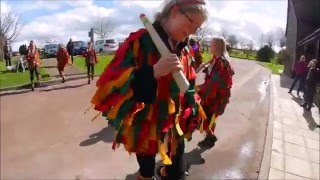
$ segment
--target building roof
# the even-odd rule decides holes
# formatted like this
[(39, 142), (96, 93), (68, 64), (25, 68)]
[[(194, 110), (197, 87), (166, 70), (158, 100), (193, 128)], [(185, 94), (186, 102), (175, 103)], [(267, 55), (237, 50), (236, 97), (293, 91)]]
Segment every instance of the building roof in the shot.
[(320, 25), (320, 0), (291, 0), (294, 7), (294, 9), (297, 19), (300, 21), (315, 23)]

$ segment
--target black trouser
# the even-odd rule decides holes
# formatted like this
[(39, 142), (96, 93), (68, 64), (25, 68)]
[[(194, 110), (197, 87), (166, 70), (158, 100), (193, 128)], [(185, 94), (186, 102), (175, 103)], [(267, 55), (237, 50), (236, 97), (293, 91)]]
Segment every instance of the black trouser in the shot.
[(72, 63), (74, 62), (74, 59), (73, 54), (70, 54)]
[(11, 66), (11, 57), (5, 57), (6, 67), (9, 66)]
[(301, 90), (304, 91), (304, 85), (305, 87), (304, 83), (305, 85), (304, 81), (305, 83), (304, 76), (302, 75), (296, 75), (294, 80), (291, 86), (289, 91), (291, 92), (294, 88), (295, 85), (298, 80), (299, 82), (299, 86), (297, 92), (300, 92)]
[(316, 86), (312, 85), (307, 85), (306, 92), (306, 96), (305, 100), (304, 105), (306, 105), (306, 108), (311, 108), (313, 103), (314, 97), (314, 95), (316, 91)]
[(33, 67), (35, 68), (30, 68), (30, 79), (32, 84), (34, 79), (34, 74), (36, 74), (36, 77), (38, 81), (39, 79), (39, 70), (38, 66)]
[(90, 63), (87, 65), (87, 75), (89, 79), (91, 74), (91, 77), (95, 76), (94, 75), (94, 64)]
[[(171, 157), (172, 163), (172, 165), (169, 165), (165, 166), (165, 167), (167, 174), (167, 178), (170, 180), (176, 180), (183, 179), (184, 177), (185, 169), (186, 163), (185, 165), (184, 154), (184, 150), (185, 146), (183, 137), (181, 139), (177, 145), (176, 153), (175, 155)], [(139, 164), (139, 171), (140, 175), (146, 178), (150, 178), (154, 176), (155, 163), (155, 159), (156, 155), (151, 155), (137, 154), (137, 160)], [(170, 153), (170, 146), (168, 149)], [(169, 158), (170, 154), (168, 153)]]

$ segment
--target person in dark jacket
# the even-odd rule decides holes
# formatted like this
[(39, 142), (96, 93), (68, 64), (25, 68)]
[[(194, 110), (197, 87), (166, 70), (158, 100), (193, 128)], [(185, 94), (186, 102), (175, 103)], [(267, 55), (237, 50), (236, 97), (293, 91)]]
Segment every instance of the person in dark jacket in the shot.
[(73, 58), (74, 54), (74, 41), (73, 43), (72, 39), (71, 37), (67, 45), (67, 49), (68, 53), (71, 57), (71, 61), (73, 65), (74, 60), (74, 56)]
[(314, 98), (314, 95), (316, 91), (316, 87), (317, 83), (319, 80), (319, 68), (318, 70), (317, 65), (318, 61), (316, 59), (312, 59), (309, 63), (308, 67), (309, 69), (308, 74), (306, 80), (306, 97), (301, 105), (303, 107), (308, 111), (310, 111), (312, 107)]
[(6, 63), (6, 67), (9, 66), (11, 66), (12, 49), (7, 40), (5, 43), (5, 45), (3, 50), (4, 54), (4, 58)]

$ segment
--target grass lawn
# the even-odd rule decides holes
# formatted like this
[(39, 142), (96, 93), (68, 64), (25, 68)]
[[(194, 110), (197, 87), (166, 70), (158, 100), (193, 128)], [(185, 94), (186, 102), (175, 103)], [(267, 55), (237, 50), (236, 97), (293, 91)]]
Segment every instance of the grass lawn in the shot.
[[(108, 64), (109, 64), (112, 59), (114, 55), (98, 54), (97, 57), (99, 62), (95, 65), (95, 73), (96, 75), (100, 75), (104, 70), (107, 65)], [(81, 71), (86, 72), (87, 72), (87, 68), (85, 64), (85, 58), (82, 56), (76, 56), (78, 57), (74, 57), (74, 65), (80, 69)]]
[[(3, 61), (4, 62), (0, 62), (0, 89), (13, 86), (23, 85), (30, 84), (30, 74), (28, 70), (27, 70), (24, 72), (15, 73), (17, 72), (11, 72), (7, 71), (5, 66), (5, 62)], [(51, 79), (50, 76), (45, 69), (40, 67), (41, 82), (42, 81), (47, 81)], [(17, 57), (13, 57), (12, 62), (12, 64), (16, 64)]]
[(271, 70), (272, 72), (272, 74), (274, 74), (278, 75), (283, 72), (284, 66), (285, 65), (274, 64), (276, 63), (264, 62), (258, 62), (258, 63), (267, 68)]

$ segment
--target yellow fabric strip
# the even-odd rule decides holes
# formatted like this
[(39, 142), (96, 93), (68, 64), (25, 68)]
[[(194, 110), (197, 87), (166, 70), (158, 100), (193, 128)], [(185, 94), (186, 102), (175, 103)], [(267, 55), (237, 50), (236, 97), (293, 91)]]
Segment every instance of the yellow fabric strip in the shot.
[(121, 99), (119, 101), (108, 113), (107, 117), (109, 117), (111, 119), (115, 119), (122, 104), (128, 99), (132, 97), (133, 93), (132, 89), (129, 89), (129, 92)]
[(216, 118), (216, 117), (217, 116), (213, 115), (210, 122), (209, 127), (210, 130), (215, 122)]
[(171, 165), (172, 163), (171, 159), (168, 157), (165, 151), (165, 146), (159, 139), (159, 152), (160, 154), (164, 165)]
[(177, 131), (180, 136), (184, 135), (183, 134), (183, 132), (179, 124), (179, 115), (176, 115), (175, 122), (175, 126)]
[(128, 80), (131, 74), (134, 69), (133, 67), (126, 69), (125, 72), (121, 74), (119, 78), (113, 81), (107, 82), (102, 86), (98, 88), (98, 89), (93, 97), (91, 101), (91, 103), (96, 105), (100, 104), (102, 100), (110, 94), (113, 87), (115, 87), (119, 88), (123, 86)]

